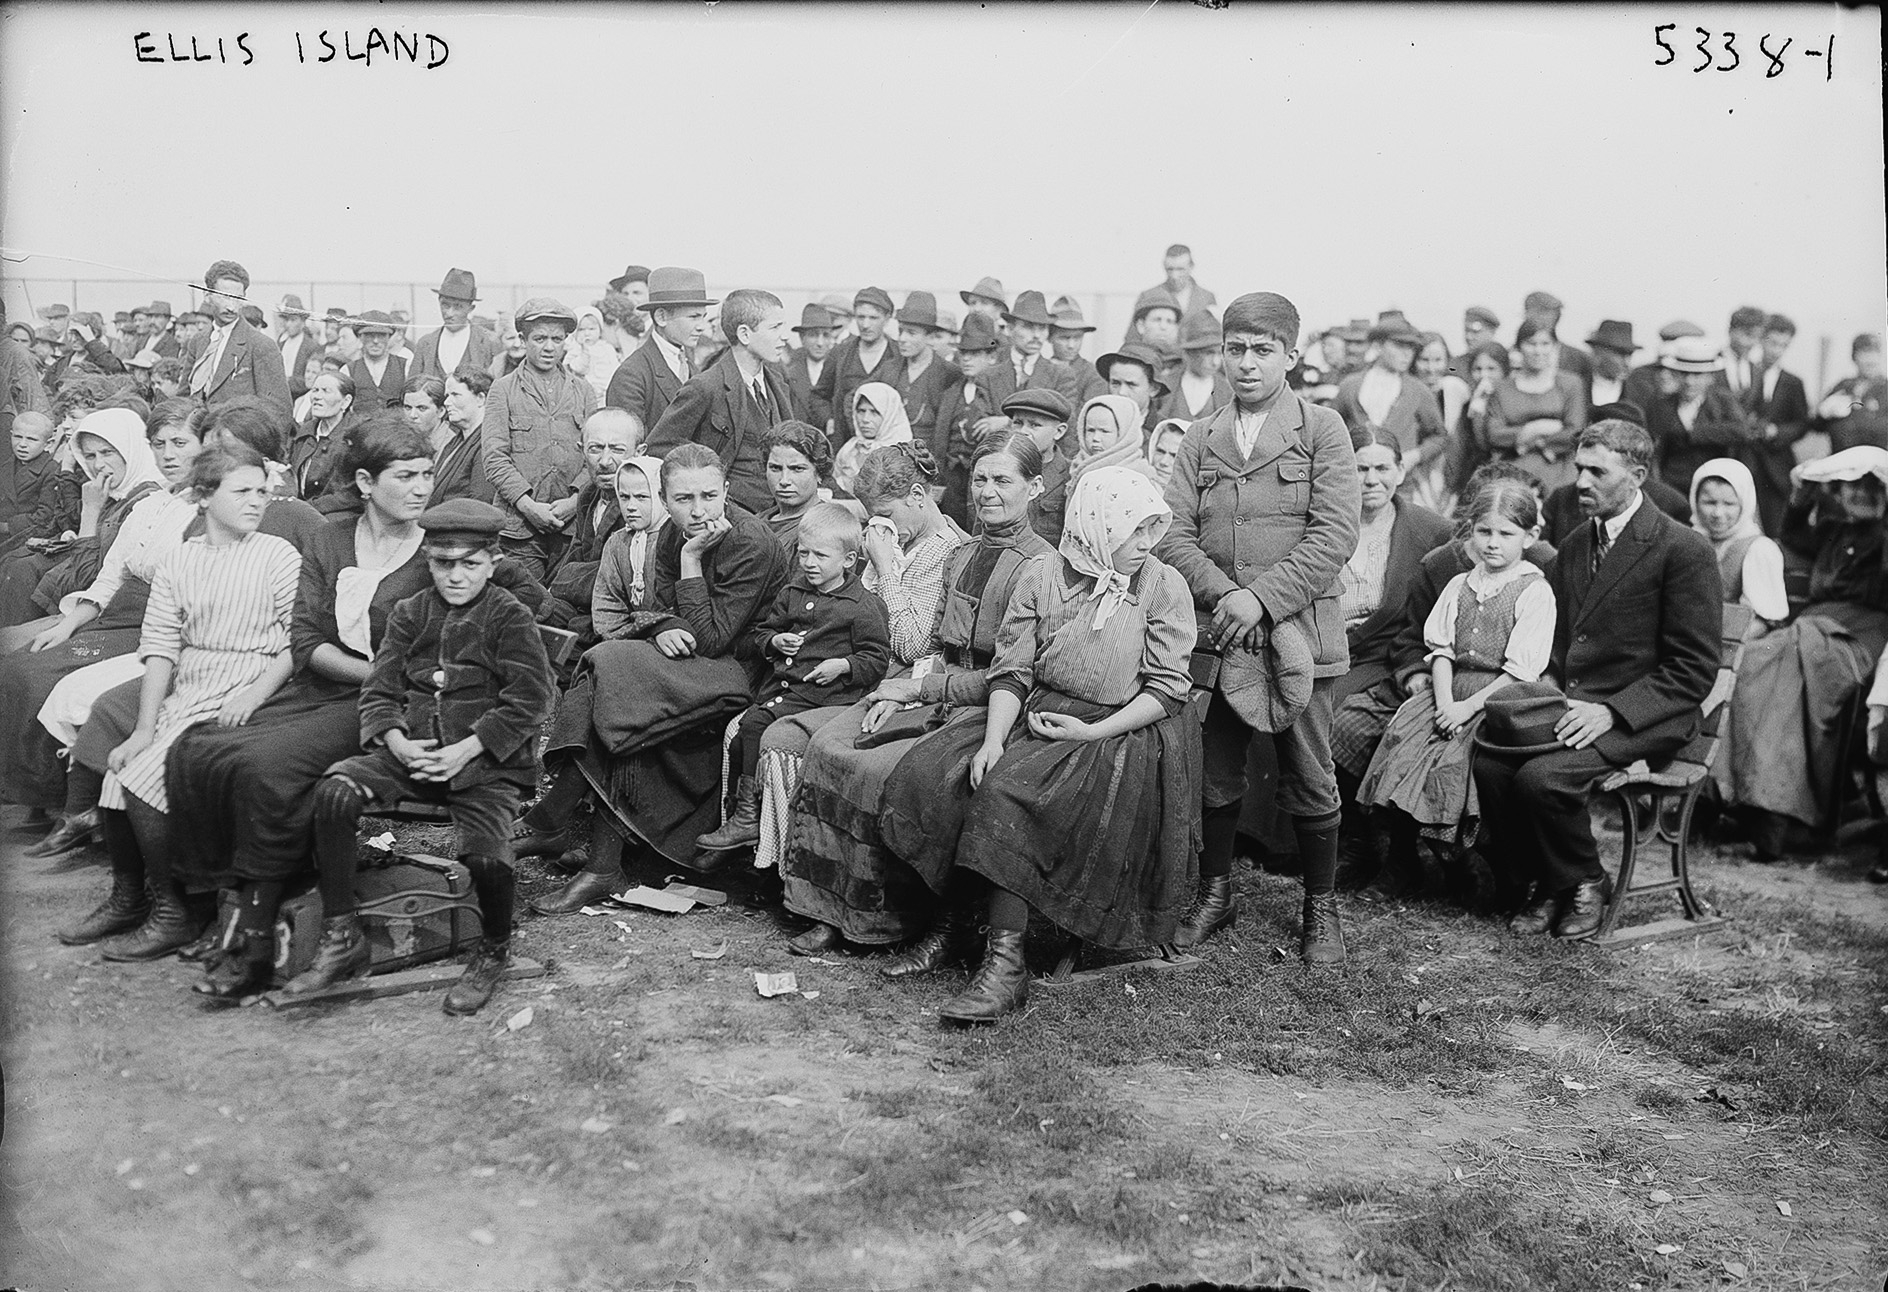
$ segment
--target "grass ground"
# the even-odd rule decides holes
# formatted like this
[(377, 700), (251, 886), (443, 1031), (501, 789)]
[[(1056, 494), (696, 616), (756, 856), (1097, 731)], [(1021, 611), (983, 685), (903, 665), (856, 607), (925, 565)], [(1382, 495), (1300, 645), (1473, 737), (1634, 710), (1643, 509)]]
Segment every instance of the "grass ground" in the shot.
[[(1771, 868), (1713, 849), (1701, 864), (1710, 898), (1737, 918), (1717, 935), (1618, 952), (1511, 939), (1497, 924), (1438, 905), (1347, 898), (1351, 968), (1314, 978), (1296, 965), (1293, 881), (1247, 871), (1242, 922), (1192, 969), (1033, 989), (1027, 1012), (986, 1031), (943, 1031), (934, 1011), (962, 978), (888, 986), (868, 956), (788, 957), (776, 918), (736, 901), (716, 912), (527, 921), (518, 945), (552, 972), (508, 987), (481, 1017), (446, 1019), (434, 994), (297, 1010), (206, 1010), (189, 994), (187, 965), (113, 966), (50, 935), (103, 891), (102, 868), (48, 875), (13, 842), (0, 851), (7, 1135), (0, 1145), (0, 1281), (25, 1288), (612, 1289), (635, 1287), (1106, 1289), (1185, 1279), (1389, 1289), (1879, 1288), (1888, 1262), (1888, 894), (1864, 884), (1861, 851)], [(795, 971), (807, 995), (759, 999), (749, 971)], [(527, 868), (527, 894), (556, 881)]]

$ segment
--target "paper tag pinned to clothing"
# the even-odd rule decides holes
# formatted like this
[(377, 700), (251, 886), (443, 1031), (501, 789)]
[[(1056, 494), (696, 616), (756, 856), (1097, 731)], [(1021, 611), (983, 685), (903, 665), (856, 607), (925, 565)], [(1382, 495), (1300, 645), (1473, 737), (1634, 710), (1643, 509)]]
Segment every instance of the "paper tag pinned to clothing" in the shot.
[(393, 832), (387, 831), (366, 840), (367, 846), (384, 852), (391, 853), (395, 847), (396, 839)]
[(791, 972), (777, 973), (766, 973), (759, 971), (753, 971), (757, 993), (764, 998), (768, 998), (797, 993), (798, 989), (795, 974)]

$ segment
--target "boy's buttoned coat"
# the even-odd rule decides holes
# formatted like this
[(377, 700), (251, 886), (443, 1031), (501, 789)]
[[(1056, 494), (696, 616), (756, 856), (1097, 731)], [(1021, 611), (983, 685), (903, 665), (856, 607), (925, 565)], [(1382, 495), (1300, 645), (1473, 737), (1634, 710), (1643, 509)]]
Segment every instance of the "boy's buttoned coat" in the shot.
[(1353, 553), (1359, 534), (1360, 492), (1348, 429), (1338, 414), (1286, 392), (1273, 405), (1248, 457), (1240, 454), (1235, 432), (1236, 404), (1189, 427), (1165, 493), (1174, 521), (1155, 553), (1185, 576), (1205, 623), (1221, 598), (1242, 586), (1254, 592), (1273, 623), (1293, 622), (1305, 635), (1314, 653), (1315, 677), (1338, 677), (1348, 670), (1347, 636), (1339, 598), (1341, 569)]

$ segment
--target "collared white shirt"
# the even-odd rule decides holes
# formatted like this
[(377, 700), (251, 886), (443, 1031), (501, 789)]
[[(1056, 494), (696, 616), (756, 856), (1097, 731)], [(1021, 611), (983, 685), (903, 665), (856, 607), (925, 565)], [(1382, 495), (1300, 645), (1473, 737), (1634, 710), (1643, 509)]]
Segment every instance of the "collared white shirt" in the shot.
[(304, 368), (312, 353), (309, 348), (309, 333), (305, 330), (295, 336), (284, 338), (281, 344), (285, 373), (291, 382), (299, 380), (300, 370)]
[(1767, 402), (1774, 398), (1775, 392), (1782, 370), (1780, 364), (1771, 364), (1763, 370), (1762, 379), (1762, 398)]
[(206, 388), (213, 380), (234, 324), (219, 328), (212, 328), (203, 358), (198, 369), (193, 373), (190, 389), (194, 392)]
[(1271, 410), (1257, 413), (1248, 413), (1243, 410), (1236, 410), (1234, 427), (1236, 440), (1242, 459), (1250, 457)]
[(1592, 382), (1592, 392), (1589, 404), (1594, 407), (1614, 403), (1620, 399), (1623, 389), (1623, 380), (1609, 379), (1594, 375)]
[(1682, 424), (1688, 431), (1692, 429), (1701, 410), (1704, 399), (1702, 395), (1693, 400), (1681, 400), (1677, 407), (1677, 413)]
[(1751, 384), (1751, 361), (1748, 354), (1741, 358), (1727, 349), (1724, 353), (1728, 380), (1733, 390), (1739, 393), (1749, 390)]
[(1017, 372), (1019, 377), (1019, 383), (1033, 375), (1033, 371), (1040, 354), (1028, 355), (1012, 350), (1011, 359), (1012, 370)]
[(673, 374), (679, 380), (685, 382), (689, 379), (686, 361), (680, 348), (672, 344), (657, 330), (652, 333), (656, 346)]
[(1603, 521), (1609, 547), (1617, 542), (1620, 535), (1644, 501), (1643, 491), (1635, 491), (1632, 501), (1616, 516)]
[(391, 355), (376, 362), (363, 356), (361, 360), (363, 367), (369, 374), (376, 386), (380, 383), (391, 360)]
[(809, 357), (804, 361), (809, 385), (816, 384), (821, 376), (826, 360), (814, 360)]
[(457, 330), (442, 329), (439, 339), (437, 353), (439, 368), (449, 376), (456, 371), (469, 346), (471, 328), (469, 324)]
[(1402, 385), (1401, 376), (1374, 365), (1365, 371), (1358, 390), (1358, 402), (1373, 425), (1384, 426), (1390, 411), (1401, 392)]

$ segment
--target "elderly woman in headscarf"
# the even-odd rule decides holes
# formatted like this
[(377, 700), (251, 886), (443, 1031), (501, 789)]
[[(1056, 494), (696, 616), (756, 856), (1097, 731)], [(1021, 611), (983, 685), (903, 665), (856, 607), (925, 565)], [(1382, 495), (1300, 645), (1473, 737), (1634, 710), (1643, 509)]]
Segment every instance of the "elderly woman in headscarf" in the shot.
[(1092, 398), (1082, 405), (1074, 425), (1077, 441), (1077, 453), (1071, 465), (1071, 489), (1087, 472), (1112, 467), (1133, 470), (1160, 484), (1157, 474), (1143, 451), (1142, 414), (1137, 405), (1125, 396), (1109, 394)]
[(1834, 828), (1846, 751), (1841, 745), (1850, 714), (1868, 684), (1888, 637), (1888, 450), (1861, 446), (1794, 468), (1794, 486), (1781, 530), (1783, 545), (1810, 563), (1808, 601), (1790, 624), (1746, 646), (1727, 726), (1728, 766), (1717, 769), (1719, 792), (1746, 817), (1759, 860), (1771, 860), (1784, 853), (1792, 820), (1823, 836)]
[(1128, 467), (1087, 472), (1071, 492), (1059, 560), (1036, 563), (1022, 576), (1000, 631), (980, 740), (973, 743), (942, 731), (920, 743), (891, 776), (881, 823), (887, 844), (940, 893), (953, 870), (989, 882), (988, 936), (981, 965), (964, 992), (940, 1008), (941, 1017), (960, 1022), (991, 1021), (1022, 1006), (1028, 989), (1022, 942), (1031, 906), (1077, 938), (1113, 949), (1170, 942), (1196, 888), (1201, 754), (1199, 725), (1182, 714), (1191, 686), (1188, 660), (1198, 634), (1192, 599), (1183, 576), (1152, 555), (1172, 516), (1153, 479)]
[(1148, 436), (1145, 455), (1153, 470), (1154, 478), (1163, 488), (1171, 475), (1189, 424), (1185, 418), (1169, 417), (1158, 422)]
[(881, 382), (867, 382), (855, 392), (852, 413), (854, 435), (835, 453), (833, 465), (834, 482), (841, 491), (852, 495), (859, 470), (865, 458), (874, 450), (899, 443), (911, 442), (914, 437), (901, 397), (891, 385)]

